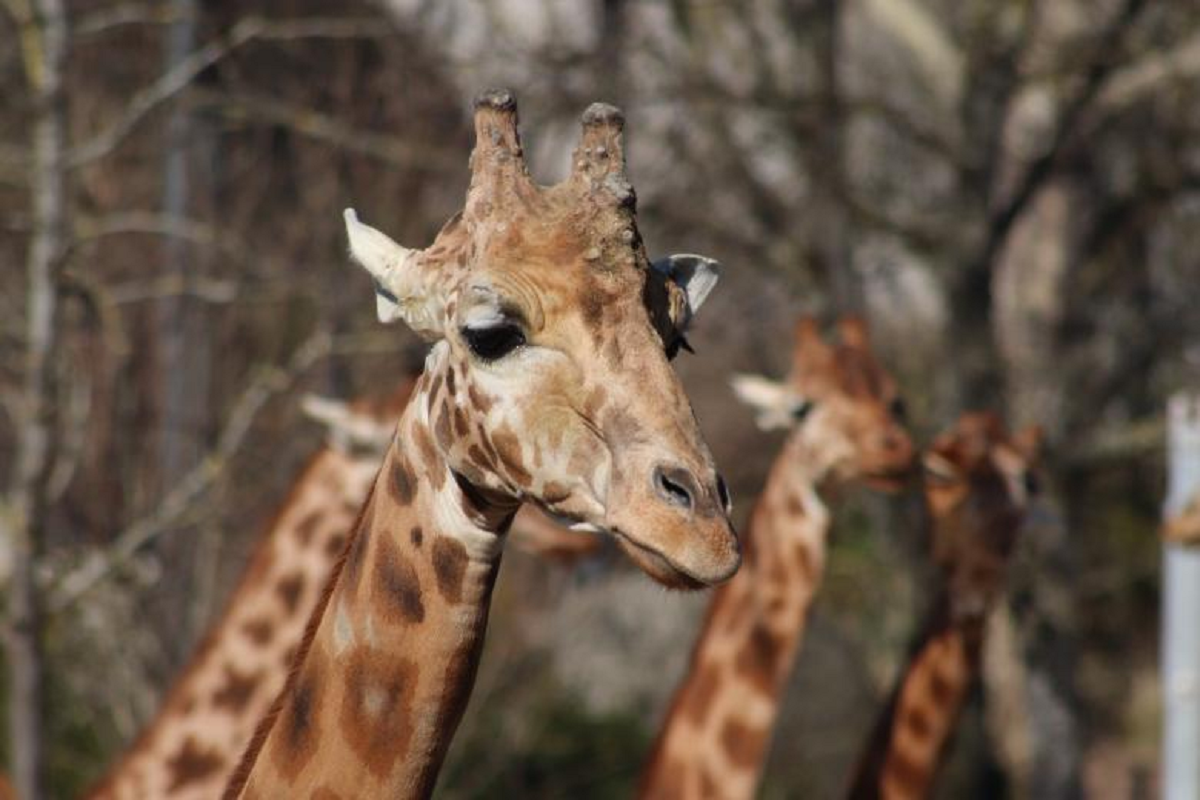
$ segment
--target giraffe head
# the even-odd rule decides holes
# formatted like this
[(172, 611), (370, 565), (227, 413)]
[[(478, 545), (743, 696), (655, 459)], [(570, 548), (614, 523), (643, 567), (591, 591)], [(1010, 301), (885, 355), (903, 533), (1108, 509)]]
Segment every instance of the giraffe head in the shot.
[(621, 112), (596, 103), (582, 115), (582, 134), (568, 178), (552, 188), (533, 183), (523, 160), (514, 99), (507, 91), (490, 91), (477, 99), (470, 185), (465, 204), (425, 250), (408, 250), (346, 212), (351, 254), (375, 279), (378, 315), (382, 321), (402, 320), (433, 345), (414, 402), (423, 401), (435, 446), (459, 483), (505, 501), (532, 501), (582, 528), (610, 531), (643, 569), (666, 585), (690, 588), (721, 581), (736, 571), (741, 555), (728, 517), (730, 501), (669, 358), (684, 343), (683, 330), (716, 281), (717, 264), (697, 256), (678, 256), (650, 264), (635, 222), (635, 196), (624, 170)]
[(912, 469), (915, 452), (904, 426), (904, 409), (895, 380), (878, 362), (871, 351), (866, 327), (860, 319), (849, 317), (838, 321), (839, 342), (826, 342), (813, 319), (803, 318), (796, 326), (792, 366), (786, 379), (780, 383), (760, 376), (737, 375), (732, 382), (737, 395), (756, 410), (760, 428), (789, 428), (806, 458), (815, 459), (814, 467), (821, 477), (831, 477), (842, 482), (860, 479), (879, 489), (896, 490)]
[(1040, 448), (1041, 430), (1031, 426), (1012, 436), (997, 415), (990, 413), (966, 413), (953, 426), (937, 438), (922, 457), (926, 499), (933, 522), (933, 558), (948, 577), (953, 614), (959, 618), (981, 614), (1001, 589), (1004, 571), (1032, 497), (1038, 489), (1032, 468)]

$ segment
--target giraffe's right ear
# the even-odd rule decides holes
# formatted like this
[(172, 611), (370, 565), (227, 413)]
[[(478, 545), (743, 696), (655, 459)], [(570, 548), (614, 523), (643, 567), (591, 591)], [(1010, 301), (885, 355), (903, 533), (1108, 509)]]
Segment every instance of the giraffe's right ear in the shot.
[(935, 449), (931, 449), (922, 456), (922, 464), (927, 478), (933, 481), (944, 484), (954, 483), (962, 478), (959, 468), (949, 459), (939, 453)]
[(429, 341), (443, 336), (444, 309), (440, 300), (429, 288), (418, 258), (419, 251), (405, 248), (377, 229), (360, 222), (354, 209), (346, 209), (344, 214), (351, 256), (370, 273), (375, 283), (377, 316), (380, 322), (391, 323), (400, 318), (419, 335)]
[(683, 301), (682, 306), (671, 310), (672, 323), (680, 333), (685, 332), (698, 310), (715, 287), (720, 277), (720, 264), (713, 259), (693, 254), (672, 254), (654, 261), (652, 267), (672, 282), (681, 290)]
[(795, 405), (794, 398), (786, 385), (761, 376), (745, 374), (736, 374), (731, 380), (731, 385), (738, 398), (756, 411), (756, 423), (761, 430), (768, 430), (791, 427), (793, 421), (792, 411)]

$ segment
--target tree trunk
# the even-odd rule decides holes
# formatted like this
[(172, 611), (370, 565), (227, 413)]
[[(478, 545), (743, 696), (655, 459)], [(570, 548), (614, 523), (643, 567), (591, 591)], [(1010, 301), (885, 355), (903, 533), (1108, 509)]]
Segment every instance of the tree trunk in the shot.
[(62, 85), (67, 47), (66, 12), (60, 0), (33, 0), (29, 17), (20, 21), (25, 70), (34, 100), (30, 178), (32, 230), (27, 259), (27, 304), (26, 359), (14, 475), (8, 494), (3, 522), (13, 547), (13, 568), (8, 601), (9, 618), (5, 644), (9, 678), (8, 695), (12, 779), (17, 795), (27, 800), (42, 798), (43, 734), (43, 696), (42, 609), (36, 579), (44, 543), (47, 481), (54, 462), (56, 443), (54, 365), (58, 343), (57, 318), (57, 272), (66, 243), (65, 144), (65, 102)]

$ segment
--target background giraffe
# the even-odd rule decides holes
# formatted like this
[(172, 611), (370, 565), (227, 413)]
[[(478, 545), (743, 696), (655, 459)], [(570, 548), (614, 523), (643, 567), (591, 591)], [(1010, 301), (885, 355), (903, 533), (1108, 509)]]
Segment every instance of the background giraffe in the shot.
[(317, 599), (341, 553), (358, 510), (379, 468), (379, 437), (386, 437), (408, 398), (413, 382), (406, 379), (398, 390), (381, 402), (359, 402), (343, 408), (324, 400), (312, 404), (317, 416), (331, 426), (325, 447), (309, 460), (256, 547), (244, 574), (219, 617), (143, 732), (88, 796), (94, 798), (161, 798), (201, 800), (218, 797), (260, 719), (284, 685), (286, 673)]
[[(262, 536), (244, 574), (226, 604), (226, 611), (214, 622), (197, 651), (167, 694), (157, 715), (87, 796), (91, 798), (160, 798), (202, 800), (219, 795), (260, 720), (285, 683), (286, 672), (275, 667), (291, 661), (320, 594), (317, 588), (305, 591), (303, 587), (322, 587), (334, 570), (359, 507), (366, 496), (392, 434), (394, 424), (412, 389), (412, 380), (405, 380), (397, 391), (383, 402), (363, 400), (348, 404), (309, 395), (302, 401), (306, 413), (328, 426), (326, 446), (309, 460), (275, 517)], [(568, 564), (595, 552), (603, 541), (595, 536), (568, 531), (531, 505), (522, 507), (512, 525), (513, 544), (538, 557)]]
[(521, 501), (532, 500), (582, 525), (610, 531), (644, 570), (667, 585), (689, 589), (725, 580), (741, 561), (728, 516), (730, 503), (668, 357), (682, 342), (682, 330), (716, 278), (709, 263), (700, 259), (671, 264), (666, 273), (650, 267), (634, 222), (634, 193), (624, 174), (620, 112), (596, 103), (583, 115), (583, 135), (566, 182), (545, 190), (531, 182), (522, 159), (514, 101), (507, 92), (488, 92), (477, 101), (471, 187), (464, 213), (451, 219), (427, 251), (409, 252), (346, 212), (352, 254), (376, 278), (378, 314), (384, 322), (402, 318), (418, 333), (435, 342), (344, 558), (312, 620), (284, 692), (261, 726), (227, 790), (228, 796), (272, 797), (299, 791), (324, 796), (428, 796), (470, 694), (505, 533)]
[(715, 592), (684, 681), (675, 694), (642, 780), (640, 796), (650, 798), (753, 797), (783, 689), (802, 637), (808, 609), (821, 578), (830, 518), (820, 492), (847, 481), (862, 480), (881, 488), (897, 488), (913, 463), (913, 447), (901, 424), (902, 411), (895, 383), (872, 355), (864, 325), (857, 319), (841, 320), (839, 345), (825, 343), (812, 320), (802, 320), (797, 327), (792, 370), (783, 384), (742, 375), (733, 384), (739, 395), (758, 410), (760, 426), (792, 428), (752, 514), (744, 545), (745, 563), (736, 577)]
[(1031, 473), (1040, 434), (1031, 427), (1012, 437), (998, 417), (985, 412), (963, 415), (954, 426), (935, 441), (923, 458), (926, 502), (930, 516), (932, 556), (944, 579), (914, 644), (911, 655), (876, 726), (853, 781), (849, 796), (858, 799), (914, 800), (927, 797), (969, 689), (979, 672), (985, 621), (1002, 593), (1006, 569), (1035, 486)]

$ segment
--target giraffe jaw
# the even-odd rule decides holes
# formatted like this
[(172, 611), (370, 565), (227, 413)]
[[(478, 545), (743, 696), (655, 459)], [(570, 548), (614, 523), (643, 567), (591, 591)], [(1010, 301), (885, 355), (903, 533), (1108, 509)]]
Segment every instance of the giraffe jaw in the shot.
[(693, 591), (706, 588), (724, 579), (712, 580), (703, 580), (693, 575), (673, 562), (661, 552), (654, 548), (637, 541), (618, 529), (613, 528), (605, 531), (614, 537), (626, 554), (648, 575), (655, 581), (666, 588), (687, 591)]

